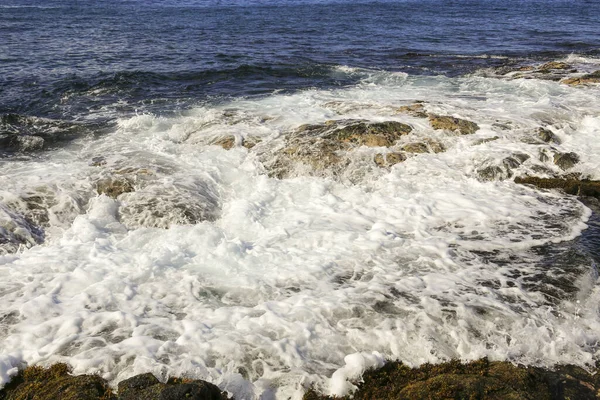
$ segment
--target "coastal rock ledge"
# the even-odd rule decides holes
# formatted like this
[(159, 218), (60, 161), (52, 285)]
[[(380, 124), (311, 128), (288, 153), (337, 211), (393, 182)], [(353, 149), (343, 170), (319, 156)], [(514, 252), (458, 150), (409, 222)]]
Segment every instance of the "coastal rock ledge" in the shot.
[[(552, 370), (535, 367), (516, 366), (509, 362), (490, 362), (486, 358), (464, 364), (456, 360), (439, 364), (425, 364), (417, 368), (410, 368), (400, 362), (388, 362), (383, 368), (365, 372), (356, 392), (343, 398), (360, 400), (443, 399), (510, 399), (515, 400), (576, 399), (583, 400), (600, 398), (600, 374), (593, 374), (579, 367), (571, 365), (558, 365)], [(21, 370), (4, 389), (0, 390), (0, 400), (139, 400), (225, 400), (230, 398), (215, 385), (199, 380), (172, 378), (166, 383), (162, 383), (150, 373), (135, 376), (119, 383), (117, 393), (113, 391), (105, 380), (95, 375), (70, 376), (68, 365), (56, 364), (47, 369), (35, 366)], [(310, 389), (304, 396), (303, 400), (336, 400), (341, 398), (326, 396)]]

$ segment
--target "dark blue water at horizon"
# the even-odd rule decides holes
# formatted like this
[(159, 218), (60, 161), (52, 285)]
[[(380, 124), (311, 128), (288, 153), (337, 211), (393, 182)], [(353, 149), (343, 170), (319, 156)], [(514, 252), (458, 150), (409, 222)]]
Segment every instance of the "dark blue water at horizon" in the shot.
[(332, 67), (338, 65), (405, 72), (414, 74), (459, 76), (486, 67), (526, 60), (553, 60), (572, 53), (590, 56), (600, 55), (600, 1), (517, 1), (473, 0), (462, 1), (422, 0), (364, 2), (342, 1), (230, 1), (48, 0), (2, 0), (0, 11), (0, 115), (13, 114), (52, 118), (89, 119), (109, 104), (115, 113), (144, 109), (155, 113), (168, 112), (201, 102), (233, 97), (263, 95), (278, 91), (291, 91), (314, 87), (323, 88), (355, 84), (354, 77), (332, 73)]

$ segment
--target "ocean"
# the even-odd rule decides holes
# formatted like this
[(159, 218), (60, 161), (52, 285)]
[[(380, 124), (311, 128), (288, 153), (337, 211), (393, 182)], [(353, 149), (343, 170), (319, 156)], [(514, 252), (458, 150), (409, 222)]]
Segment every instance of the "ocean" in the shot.
[[(9, 381), (19, 366), (67, 362), (76, 374), (98, 373), (114, 385), (136, 374), (150, 372), (161, 378), (180, 376), (209, 380), (239, 399), (299, 399), (308, 387), (336, 395), (349, 394), (365, 369), (395, 358), (413, 367), (428, 362), (485, 358), (539, 366), (567, 363), (591, 367), (600, 359), (600, 291), (597, 266), (600, 261), (600, 202), (516, 183), (518, 177), (600, 180), (600, 85), (564, 83), (600, 70), (600, 2), (579, 0), (399, 0), (395, 1), (307, 0), (151, 0), (0, 0), (0, 385)], [(462, 129), (435, 126), (437, 117), (452, 117)], [(409, 126), (392, 140), (377, 130)]]

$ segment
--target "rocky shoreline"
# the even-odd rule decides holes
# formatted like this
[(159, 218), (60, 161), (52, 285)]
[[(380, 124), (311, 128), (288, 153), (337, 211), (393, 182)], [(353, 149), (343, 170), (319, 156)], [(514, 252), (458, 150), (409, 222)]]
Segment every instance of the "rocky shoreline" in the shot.
[[(485, 358), (467, 363), (455, 360), (438, 364), (424, 364), (417, 368), (411, 368), (397, 361), (389, 362), (379, 369), (366, 371), (353, 394), (346, 396), (341, 399), (372, 400), (431, 399), (451, 398), (456, 399), (540, 399), (576, 399), (583, 400), (600, 398), (600, 374), (572, 365), (558, 365), (551, 369), (514, 365), (510, 362), (490, 361)], [(109, 386), (108, 382), (96, 375), (71, 375), (67, 364), (56, 364), (48, 368), (33, 366), (20, 371), (0, 392), (0, 400), (139, 400), (221, 400), (234, 399), (214, 385), (205, 381), (171, 377), (165, 384), (149, 373), (138, 375), (120, 382), (115, 390)], [(341, 398), (326, 396), (311, 388), (304, 395), (303, 400), (332, 400)]]

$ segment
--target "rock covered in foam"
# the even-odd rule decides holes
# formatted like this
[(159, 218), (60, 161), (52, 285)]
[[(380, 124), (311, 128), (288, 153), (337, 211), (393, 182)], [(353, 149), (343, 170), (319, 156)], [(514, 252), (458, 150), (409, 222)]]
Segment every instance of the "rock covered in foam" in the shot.
[(36, 226), (20, 214), (0, 203), (0, 255), (9, 253), (13, 253), (23, 247), (28, 248), (43, 242), (44, 238), (44, 234), (43, 230)]
[(458, 132), (463, 135), (472, 134), (479, 130), (479, 126), (474, 122), (463, 119), (450, 116), (444, 116), (433, 114), (429, 114), (429, 121), (434, 130), (443, 130), (454, 131)]
[(147, 186), (142, 190), (122, 194), (119, 199), (121, 203), (119, 210), (120, 221), (130, 228), (144, 227), (163, 228), (168, 228), (172, 225), (195, 224), (204, 221), (214, 221), (219, 215), (219, 203), (216, 193), (210, 185), (201, 181), (198, 185), (192, 186), (179, 184), (169, 185), (152, 184)]

